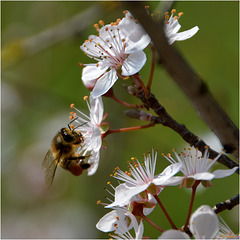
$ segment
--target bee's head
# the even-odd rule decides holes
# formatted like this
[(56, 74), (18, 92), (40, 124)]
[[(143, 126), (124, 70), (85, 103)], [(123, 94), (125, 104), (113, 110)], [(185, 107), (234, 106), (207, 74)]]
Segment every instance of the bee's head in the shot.
[(60, 131), (61, 134), (63, 138), (63, 140), (67, 143), (77, 144), (82, 142), (82, 134), (80, 132), (73, 130), (75, 129), (66, 128), (62, 128)]

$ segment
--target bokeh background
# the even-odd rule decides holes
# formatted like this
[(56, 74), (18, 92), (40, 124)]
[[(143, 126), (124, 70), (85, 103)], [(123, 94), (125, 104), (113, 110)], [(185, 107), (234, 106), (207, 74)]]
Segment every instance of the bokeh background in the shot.
[[(108, 201), (103, 197), (108, 194), (104, 189), (108, 180), (114, 185), (117, 183), (109, 176), (116, 165), (127, 170), (127, 161), (133, 156), (139, 158), (153, 146), (161, 152), (168, 153), (174, 148), (180, 151), (187, 146), (175, 132), (160, 125), (150, 129), (109, 135), (106, 139), (108, 146), (108, 150), (101, 150), (101, 157), (98, 172), (89, 178), (86, 173), (78, 178), (59, 168), (51, 190), (46, 189), (44, 181), (44, 172), (41, 168), (42, 161), (56, 132), (68, 124), (69, 106), (73, 101), (78, 108), (87, 113), (87, 108), (82, 96), (90, 95), (81, 82), (82, 68), (78, 66), (78, 62), (93, 62), (85, 56), (79, 47), (90, 34), (96, 34), (93, 24), (102, 19), (106, 24), (124, 16), (122, 12), (127, 7), (120, 2), (64, 1), (1, 1), (1, 43), (2, 51), (1, 66), (2, 70), (1, 79), (2, 106), (1, 110), (2, 150), (1, 180), (2, 218), (1, 224), (2, 238), (108, 238), (108, 235), (97, 230), (94, 225), (108, 210), (96, 204), (97, 200)], [(198, 25), (201, 30), (192, 38), (182, 42), (176, 42), (175, 45), (195, 70), (205, 81), (215, 98), (230, 116), (238, 127), (239, 105), (238, 97), (239, 89), (238, 81), (239, 51), (239, 1), (176, 1), (173, 6), (178, 12), (183, 11), (184, 15), (180, 18), (181, 32)], [(199, 116), (191, 103), (172, 80), (161, 66), (156, 66), (152, 91), (167, 110), (178, 122), (183, 123), (193, 132), (205, 140), (209, 145), (217, 150), (221, 149), (219, 142)], [(233, 196), (238, 193), (238, 174), (229, 177), (213, 181), (213, 188), (201, 189), (197, 194), (194, 209), (205, 203), (212, 206)], [(161, 193), (162, 200), (177, 226), (182, 226), (185, 220), (190, 196), (189, 191), (175, 187), (170, 187)], [(127, 109), (107, 98), (103, 99), (111, 128), (129, 127), (145, 123), (126, 117), (123, 112)], [(225, 211), (220, 214), (236, 234), (238, 232), (238, 206), (231, 211)], [(115, 95), (128, 102), (135, 103), (137, 100), (127, 94), (120, 79), (114, 86)], [(149, 217), (163, 228), (170, 228), (160, 209), (156, 208)], [(151, 50), (145, 49), (149, 61), (141, 71), (142, 78), (147, 82), (151, 63)], [(145, 234), (156, 238), (160, 234), (145, 222)], [(157, 172), (161, 171), (169, 163), (159, 154)], [(153, 12), (158, 6), (159, 2), (148, 2)], [(226, 168), (217, 163), (215, 168)], [(69, 21), (74, 23), (69, 26)]]

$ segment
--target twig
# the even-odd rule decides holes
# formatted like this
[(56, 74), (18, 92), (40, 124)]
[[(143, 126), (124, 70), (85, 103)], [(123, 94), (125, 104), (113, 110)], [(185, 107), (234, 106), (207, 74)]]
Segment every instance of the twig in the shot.
[(176, 49), (169, 45), (165, 36), (163, 29), (163, 22), (157, 23), (152, 20), (146, 12), (142, 2), (130, 2), (126, 2), (130, 11), (139, 21), (150, 36), (157, 52), (161, 58), (161, 63), (176, 82), (189, 98), (192, 102), (202, 118), (216, 135), (220, 140), (227, 153), (232, 153), (238, 159), (239, 143), (239, 131), (238, 129), (226, 113), (217, 103), (214, 99), (201, 78), (197, 75), (189, 65), (178, 52)]
[[(152, 116), (151, 121), (155, 124), (161, 124), (170, 128), (176, 132), (187, 142), (192, 146), (193, 146), (203, 153), (205, 152), (205, 147), (207, 144), (202, 140), (191, 132), (188, 129), (184, 124), (179, 123), (171, 117), (164, 107), (160, 104), (153, 94), (150, 94), (150, 98), (146, 98), (143, 92), (139, 92), (137, 96), (144, 104), (147, 109), (152, 108), (158, 116), (159, 117)], [(240, 167), (239, 166), (239, 164), (234, 161), (227, 156), (225, 155), (221, 155), (217, 161), (222, 164), (231, 169), (232, 168), (236, 166)], [(219, 153), (210, 148), (209, 149), (209, 158), (213, 159), (218, 156)], [(239, 173), (239, 169), (235, 172)]]
[(237, 205), (239, 205), (239, 194), (235, 196), (230, 199), (225, 201), (226, 202), (221, 202), (217, 204), (213, 207), (213, 211), (217, 214), (227, 209), (230, 210)]

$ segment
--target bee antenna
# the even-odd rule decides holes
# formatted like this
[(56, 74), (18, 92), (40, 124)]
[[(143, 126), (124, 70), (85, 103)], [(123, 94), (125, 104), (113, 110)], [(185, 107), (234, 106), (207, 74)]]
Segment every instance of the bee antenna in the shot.
[(79, 118), (78, 116), (76, 117), (68, 123), (68, 127), (70, 130), (73, 130), (85, 124), (87, 124), (87, 122), (81, 124), (76, 126), (72, 129), (71, 129), (70, 124), (75, 121), (75, 120)]
[(77, 128), (86, 124), (88, 123), (86, 122), (82, 124), (74, 127), (73, 130)]
[(76, 120), (78, 118), (80, 118), (78, 116), (76, 117), (68, 123), (68, 126), (71, 131), (71, 129), (70, 124)]

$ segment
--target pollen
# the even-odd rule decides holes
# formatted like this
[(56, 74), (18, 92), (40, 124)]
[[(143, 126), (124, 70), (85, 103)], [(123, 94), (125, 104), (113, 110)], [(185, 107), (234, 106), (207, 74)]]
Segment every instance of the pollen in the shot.
[(147, 5), (146, 4), (145, 9), (149, 9), (149, 6)]
[(176, 20), (178, 20), (178, 17), (176, 16), (173, 18)]
[(100, 205), (101, 204), (101, 200), (98, 200), (97, 203), (97, 205)]
[(172, 13), (176, 13), (176, 9), (172, 9), (171, 13), (174, 14)]
[(101, 21), (100, 19), (99, 24), (103, 26), (104, 25), (104, 21), (102, 19)]
[(134, 160), (136, 158), (132, 157), (131, 156), (131, 160)]
[(127, 14), (128, 12), (126, 9), (124, 12), (123, 10), (123, 14)]
[(70, 125), (70, 129), (71, 127), (73, 130), (74, 126), (75, 125)]
[(94, 24), (94, 26), (97, 30), (99, 27), (99, 25), (98, 24)]
[(183, 15), (185, 13), (181, 12), (179, 13), (178, 14), (179, 17)]
[(72, 109), (74, 108), (74, 104), (72, 103), (70, 106), (71, 110)]
[(112, 182), (108, 181), (107, 184), (110, 185), (111, 183)]
[(85, 102), (88, 98), (88, 96), (84, 96), (83, 99)]
[(72, 120), (75, 118), (73, 116), (69, 116), (69, 119)]
[(117, 19), (116, 21), (118, 25), (119, 23), (121, 20), (122, 19)]

